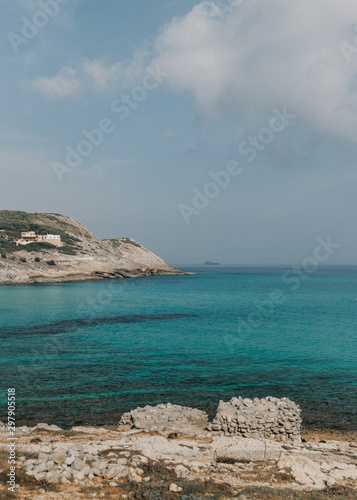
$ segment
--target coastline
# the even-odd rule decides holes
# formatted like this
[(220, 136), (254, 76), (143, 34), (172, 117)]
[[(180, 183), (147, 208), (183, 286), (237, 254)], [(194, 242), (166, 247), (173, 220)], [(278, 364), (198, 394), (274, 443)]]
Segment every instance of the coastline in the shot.
[[(81, 406), (81, 409), (74, 414), (70, 412), (70, 407), (62, 401), (61, 408), (57, 405), (44, 408), (41, 412), (38, 405), (35, 406), (31, 403), (20, 402), (23, 410), (23, 416), (18, 415), (17, 419), (20, 426), (35, 426), (38, 422), (48, 421), (66, 430), (74, 426), (92, 426), (96, 427), (105, 425), (114, 426), (123, 414), (130, 411), (135, 406), (120, 406), (116, 404), (111, 405), (109, 400), (100, 403), (101, 411), (93, 411), (93, 409), (99, 409), (97, 399), (88, 399), (87, 409)], [(343, 418), (338, 416), (336, 408), (328, 414), (322, 404), (323, 403), (316, 401), (312, 410), (309, 405), (299, 401), (299, 405), (302, 410), (302, 426), (301, 431), (308, 434), (309, 432), (326, 433), (333, 435), (345, 434), (357, 432), (357, 421), (353, 421), (345, 415)], [(185, 402), (181, 401), (176, 404), (182, 404), (206, 412), (210, 421), (213, 419), (217, 411), (217, 405), (215, 401), (208, 405), (196, 405), (189, 401)], [(157, 404), (152, 402), (146, 402), (143, 404)], [(5, 405), (3, 409), (5, 412)]]
[[(0, 218), (2, 218), (2, 228), (0, 238), (0, 285), (68, 282), (107, 279), (115, 279), (170, 275), (183, 275), (188, 274), (169, 265), (162, 259), (142, 245), (136, 240), (128, 237), (111, 239), (100, 239), (92, 233), (81, 223), (64, 215), (43, 213), (39, 214), (11, 211), (0, 211)], [(36, 231), (31, 230), (35, 227)]]
[(62, 275), (57, 277), (53, 276), (50, 277), (38, 276), (26, 279), (22, 281), (0, 281), (0, 287), (7, 286), (39, 285), (62, 283), (69, 283), (78, 282), (76, 283), (95, 281), (121, 279), (130, 279), (151, 277), (158, 276), (174, 276), (195, 275), (194, 272), (181, 271), (175, 268), (171, 270), (164, 269), (126, 270), (100, 271), (84, 274), (85, 273)]
[[(309, 430), (301, 432), (301, 438), (290, 442), (256, 438), (217, 436), (197, 426), (179, 427), (174, 431), (175, 426), (161, 430), (139, 429), (134, 426), (124, 425), (119, 422), (114, 426), (75, 426), (68, 430), (52, 425), (40, 423), (33, 427), (19, 426), (16, 431), (16, 493), (24, 500), (37, 499), (42, 500), (59, 499), (68, 500), (93, 497), (133, 499), (188, 499), (208, 497), (220, 500), (236, 499), (243, 500), (279, 500), (283, 498), (329, 500), (340, 498), (354, 500), (357, 483), (357, 467), (355, 458), (357, 449), (357, 431), (353, 432)], [(13, 493), (7, 490), (7, 428), (0, 424), (1, 443), (0, 448), (0, 496), (6, 500), (12, 498)]]

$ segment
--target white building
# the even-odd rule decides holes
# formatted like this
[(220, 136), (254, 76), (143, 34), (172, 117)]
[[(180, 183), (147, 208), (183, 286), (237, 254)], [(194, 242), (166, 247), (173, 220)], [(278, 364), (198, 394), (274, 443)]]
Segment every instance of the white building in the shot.
[(61, 239), (62, 238), (58, 235), (57, 235), (48, 234), (43, 236), (43, 241), (57, 246), (62, 246)]
[(17, 246), (18, 245), (27, 245), (31, 243), (42, 242), (46, 242), (56, 246), (63, 246), (62, 244), (60, 235), (54, 235), (50, 234), (44, 235), (38, 235), (34, 232), (22, 232), (21, 235), (21, 239), (19, 239), (15, 240)]
[(43, 238), (45, 240), (57, 240), (61, 241), (61, 237), (59, 235), (55, 235), (47, 234), (48, 235), (44, 235)]

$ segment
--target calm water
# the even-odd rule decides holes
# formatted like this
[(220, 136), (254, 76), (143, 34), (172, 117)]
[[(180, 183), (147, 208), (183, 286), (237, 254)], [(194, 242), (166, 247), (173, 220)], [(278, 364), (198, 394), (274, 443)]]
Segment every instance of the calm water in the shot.
[[(261, 397), (269, 395), (290, 397), (303, 406), (305, 426), (357, 429), (357, 268), (342, 267), (321, 269), (303, 281), (284, 279), (284, 268), (244, 268), (223, 266), (205, 267), (185, 269), (197, 272), (196, 276), (176, 276), (35, 286), (0, 287), (0, 330), (2, 398), (0, 402), (1, 420), (5, 418), (6, 388), (15, 386), (17, 393), (17, 418), (19, 424), (43, 421), (67, 426), (82, 423), (116, 423), (123, 411), (139, 406), (168, 402), (205, 408), (213, 412), (220, 399), (227, 400), (234, 396)], [(276, 300), (273, 306), (269, 302), (271, 296)]]

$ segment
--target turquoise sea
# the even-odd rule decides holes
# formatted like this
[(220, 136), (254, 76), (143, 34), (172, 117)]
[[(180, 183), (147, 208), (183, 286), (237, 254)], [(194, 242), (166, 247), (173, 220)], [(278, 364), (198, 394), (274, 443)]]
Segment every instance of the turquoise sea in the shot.
[(205, 408), (212, 414), (220, 399), (228, 400), (235, 396), (260, 397), (269, 395), (292, 398), (303, 407), (304, 426), (323, 428), (357, 429), (357, 267), (326, 267), (309, 274), (293, 274), (289, 268), (216, 266), (180, 266), (185, 270), (194, 271), (196, 275), (41, 285), (0, 287), (0, 342), (1, 352), (0, 375), (2, 389), (0, 402), (1, 420), (5, 418), (7, 387), (17, 388), (17, 425), (39, 422), (55, 423), (65, 427), (83, 423), (112, 424), (118, 422), (121, 413), (138, 406), (167, 402)]

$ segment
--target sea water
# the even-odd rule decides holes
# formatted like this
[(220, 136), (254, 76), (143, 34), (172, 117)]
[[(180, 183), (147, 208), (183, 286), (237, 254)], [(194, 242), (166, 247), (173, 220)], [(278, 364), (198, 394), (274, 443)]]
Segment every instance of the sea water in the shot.
[(304, 426), (323, 428), (357, 429), (357, 267), (326, 267), (300, 276), (288, 268), (220, 266), (180, 266), (196, 275), (151, 277), (146, 278), (0, 287), (0, 378), (3, 391), (0, 400), (0, 412), (5, 415), (7, 388), (16, 388), (18, 424), (45, 422), (64, 426), (89, 423), (116, 424), (123, 412), (136, 407), (168, 402), (202, 408), (213, 414), (219, 400), (228, 400), (235, 396), (254, 397), (274, 396), (291, 398), (303, 407)]

